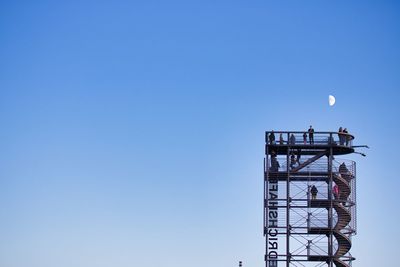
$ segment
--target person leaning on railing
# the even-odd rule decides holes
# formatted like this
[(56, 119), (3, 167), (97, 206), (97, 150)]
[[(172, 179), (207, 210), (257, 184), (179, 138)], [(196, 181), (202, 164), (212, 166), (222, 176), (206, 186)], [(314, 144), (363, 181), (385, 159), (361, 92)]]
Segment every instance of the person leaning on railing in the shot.
[(352, 138), (350, 134), (348, 132), (347, 128), (344, 128), (343, 131), (341, 126), (338, 131), (339, 143), (341, 145), (349, 146), (349, 144)]

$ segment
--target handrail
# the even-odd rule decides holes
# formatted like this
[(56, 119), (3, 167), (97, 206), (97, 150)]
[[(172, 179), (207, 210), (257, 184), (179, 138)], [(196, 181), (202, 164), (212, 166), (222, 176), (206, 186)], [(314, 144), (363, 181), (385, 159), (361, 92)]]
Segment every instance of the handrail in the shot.
[(309, 131), (275, 131), (271, 130), (265, 132), (265, 142), (270, 145), (308, 145), (336, 145), (349, 147), (353, 147), (353, 141), (355, 138), (352, 134), (340, 132), (329, 132), (323, 131), (313, 132), (311, 139)]
[[(348, 133), (344, 133), (328, 131), (314, 131), (313, 133), (314, 135), (319, 134), (332, 134), (336, 135), (341, 134), (345, 136), (350, 136), (352, 141), (353, 139), (354, 141), (354, 135)], [(268, 134), (272, 132), (275, 134), (295, 134), (302, 134), (306, 133), (309, 134), (307, 130), (305, 131), (276, 131), (272, 130), (270, 131), (266, 131), (266, 135), (268, 132)]]

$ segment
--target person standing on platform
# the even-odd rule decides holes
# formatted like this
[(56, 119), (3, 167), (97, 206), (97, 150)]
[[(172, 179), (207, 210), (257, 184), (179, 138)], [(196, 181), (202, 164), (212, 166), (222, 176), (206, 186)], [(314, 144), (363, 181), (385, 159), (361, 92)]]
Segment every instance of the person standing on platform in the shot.
[(348, 132), (347, 128), (344, 128), (343, 133), (343, 138), (345, 142), (346, 147), (347, 146), (349, 145), (350, 137), (348, 134)]
[(278, 172), (278, 171), (280, 167), (280, 165), (277, 159), (277, 157), (274, 151), (273, 153), (272, 151), (271, 156), (271, 164), (270, 171), (274, 172)]
[(284, 144), (283, 134), (281, 133), (279, 137), (279, 144), (282, 145)]
[(310, 145), (314, 144), (314, 130), (310, 124), (310, 127), (308, 131), (309, 135), (309, 139)]
[(275, 144), (275, 135), (273, 129), (269, 135), (269, 142), (271, 145)]
[(291, 169), (295, 168), (296, 162), (295, 154), (292, 152), (290, 158), (290, 163), (291, 161), (290, 165)]
[(313, 187), (312, 185), (310, 192), (311, 190), (312, 200), (316, 200), (317, 196), (318, 190), (315, 186), (314, 184)]
[(290, 145), (295, 145), (296, 141), (296, 139), (293, 133), (292, 135), (291, 133), (290, 138)]
[(344, 145), (343, 130), (343, 129), (341, 126), (338, 131), (339, 143), (340, 145)]
[(307, 144), (307, 134), (305, 131), (303, 135), (303, 140), (304, 144)]

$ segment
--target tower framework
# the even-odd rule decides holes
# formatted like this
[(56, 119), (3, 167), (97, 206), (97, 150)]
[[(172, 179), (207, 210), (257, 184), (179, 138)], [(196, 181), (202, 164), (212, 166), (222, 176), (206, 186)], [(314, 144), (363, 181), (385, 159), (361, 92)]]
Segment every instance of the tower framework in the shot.
[(349, 252), (352, 244), (351, 237), (356, 234), (356, 163), (350, 160), (340, 159), (341, 156), (354, 153), (353, 143), (354, 135), (333, 132), (314, 132), (312, 137), (305, 132), (272, 131), (266, 133), (266, 141), (264, 167), (264, 234), (266, 241), (265, 261), (266, 267), (312, 266), (349, 267), (355, 259)]

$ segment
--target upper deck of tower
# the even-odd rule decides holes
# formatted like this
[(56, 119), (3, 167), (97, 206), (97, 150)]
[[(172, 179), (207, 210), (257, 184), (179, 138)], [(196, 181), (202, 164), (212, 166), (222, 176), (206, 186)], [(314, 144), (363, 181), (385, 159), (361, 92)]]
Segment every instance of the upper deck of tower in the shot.
[[(278, 155), (286, 155), (293, 150), (300, 149), (302, 155), (313, 155), (322, 150), (332, 149), (332, 155), (338, 155), (349, 154), (354, 152), (353, 144), (354, 136), (348, 133), (330, 132), (314, 132), (311, 140), (309, 132), (299, 131), (266, 131), (265, 135), (266, 145), (266, 154), (271, 154), (272, 151)], [(305, 133), (307, 137), (303, 137)]]

